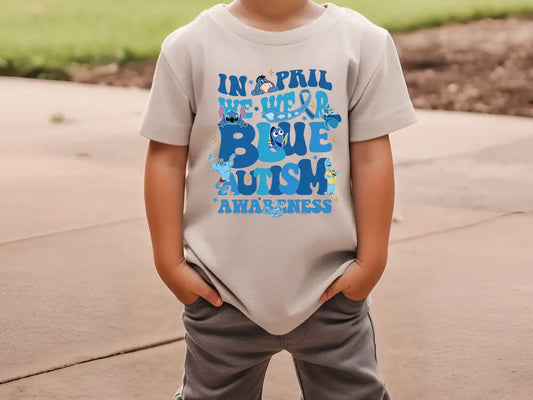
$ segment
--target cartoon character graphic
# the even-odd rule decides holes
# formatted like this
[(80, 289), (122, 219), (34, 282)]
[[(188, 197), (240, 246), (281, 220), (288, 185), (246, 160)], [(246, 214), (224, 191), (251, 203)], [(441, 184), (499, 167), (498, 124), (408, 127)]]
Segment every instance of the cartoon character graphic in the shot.
[(211, 154), (209, 156), (209, 160), (213, 161), (211, 165), (211, 168), (219, 173), (220, 177), (215, 186), (219, 191), (218, 193), (221, 195), (226, 195), (231, 187), (230, 180), (231, 173), (231, 169), (233, 165), (233, 161), (237, 154), (234, 153), (230, 155), (228, 162), (223, 159), (219, 159), (218, 161), (215, 161), (215, 157)]
[(325, 175), (324, 173), (324, 178), (327, 179), (327, 189), (325, 195), (329, 195), (334, 193), (337, 177), (340, 173), (340, 172), (332, 168), (331, 160), (327, 157), (324, 162), (324, 163), (326, 170)]
[(219, 128), (229, 124), (238, 125), (244, 127), (249, 124), (243, 120), (245, 113), (245, 109), (241, 104), (239, 114), (232, 110), (225, 112), (224, 106), (220, 106), (219, 111), (219, 115), (221, 119), (218, 123)]
[(278, 218), (285, 214), (285, 213), (284, 209), (280, 206), (279, 200), (276, 200), (276, 203), (269, 206), (265, 205), (263, 209), (263, 214), (266, 215), (270, 215), (274, 218)]
[(284, 130), (280, 128), (275, 126), (272, 126), (270, 130), (269, 137), (269, 147), (275, 151), (277, 151), (281, 149), (287, 143), (288, 139), (288, 132), (282, 131)]
[(261, 75), (256, 78), (256, 83), (255, 87), (251, 92), (252, 95), (262, 95), (262, 94), (274, 92), (279, 90), (275, 84), (271, 81), (267, 79), (265, 75)]
[(329, 130), (337, 127), (341, 121), (341, 116), (333, 111), (333, 110), (328, 103), (324, 109), (323, 113), (323, 117), (325, 124), (326, 129)]

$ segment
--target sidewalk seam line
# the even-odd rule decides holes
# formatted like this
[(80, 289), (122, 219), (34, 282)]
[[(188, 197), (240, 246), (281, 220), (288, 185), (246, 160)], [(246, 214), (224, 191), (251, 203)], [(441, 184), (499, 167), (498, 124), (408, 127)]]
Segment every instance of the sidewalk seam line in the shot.
[(134, 347), (127, 349), (110, 353), (106, 355), (95, 357), (80, 361), (76, 362), (69, 363), (59, 366), (40, 371), (26, 375), (10, 378), (6, 380), (0, 381), (0, 385), (34, 376), (56, 371), (64, 369), (81, 364), (99, 360), (113, 357), (124, 354), (132, 353), (162, 346), (182, 341), (184, 340), (184, 336), (178, 336), (180, 337), (165, 340), (141, 346)]
[(467, 224), (454, 226), (447, 228), (439, 230), (427, 232), (421, 234), (393, 240), (389, 242), (391, 244), (404, 242), (418, 239), (423, 238), (427, 236), (432, 235), (449, 232), (449, 231), (458, 230), (469, 227), (474, 226), (492, 221), (506, 216), (518, 214), (529, 215), (533, 210), (524, 210), (520, 211), (511, 211), (487, 218), (481, 219)]
[(19, 238), (2, 242), (0, 242), (0, 246), (11, 244), (28, 240), (50, 236), (58, 235), (66, 233), (87, 230), (95, 228), (124, 223), (125, 222), (130, 222), (147, 218), (144, 216), (137, 216), (139, 217), (134, 217), (118, 220), (92, 225), (83, 226), (74, 228), (56, 231), (49, 232), (32, 236), (24, 237)]

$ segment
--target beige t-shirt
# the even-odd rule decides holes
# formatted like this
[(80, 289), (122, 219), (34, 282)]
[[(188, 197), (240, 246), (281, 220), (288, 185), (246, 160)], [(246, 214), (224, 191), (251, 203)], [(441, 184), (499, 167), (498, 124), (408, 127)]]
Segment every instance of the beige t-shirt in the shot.
[(365, 140), (387, 134), (415, 123), (417, 118), (406, 87), (395, 45), (388, 31), (374, 24), (354, 10), (327, 1), (325, 12), (310, 23), (282, 32), (266, 31), (248, 25), (229, 12), (223, 2), (201, 12), (194, 20), (170, 33), (163, 41), (148, 101), (138, 131), (140, 135), (164, 143), (189, 146), (183, 226), (185, 258), (206, 273), (225, 302), (231, 303), (257, 324), (272, 334), (285, 334), (306, 320), (323, 302), (319, 295), (355, 260), (357, 243), (351, 186), (349, 142)]

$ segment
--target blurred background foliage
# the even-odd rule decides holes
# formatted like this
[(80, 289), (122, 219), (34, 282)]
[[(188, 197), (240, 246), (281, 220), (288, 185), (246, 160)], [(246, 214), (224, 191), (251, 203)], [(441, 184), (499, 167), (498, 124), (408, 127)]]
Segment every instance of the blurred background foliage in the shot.
[[(195, 0), (105, 0), (0, 0), (0, 75), (6, 75), (47, 78), (61, 78), (67, 65), (74, 63), (89, 64), (106, 64), (112, 62), (122, 65), (127, 62), (157, 57), (162, 39), (173, 30), (191, 20), (202, 10), (212, 6), (217, 1)], [(533, 12), (533, 0), (356, 0), (348, 1), (336, 0), (336, 4), (356, 9), (374, 22), (393, 32), (414, 30), (423, 27), (436, 26), (455, 21), (464, 21), (486, 17), (502, 17)]]

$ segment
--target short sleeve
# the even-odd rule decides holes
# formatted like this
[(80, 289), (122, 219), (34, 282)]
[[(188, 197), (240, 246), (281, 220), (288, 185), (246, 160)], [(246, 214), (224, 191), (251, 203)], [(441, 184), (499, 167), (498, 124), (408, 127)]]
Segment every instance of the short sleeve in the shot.
[(174, 145), (188, 145), (194, 116), (189, 98), (178, 81), (163, 51), (161, 51), (157, 60), (148, 100), (141, 118), (140, 124), (138, 128), (138, 133), (145, 137), (156, 141)]
[(390, 133), (418, 122), (415, 110), (410, 98), (397, 51), (391, 35), (387, 31), (385, 45), (375, 68), (363, 74), (363, 78), (359, 79), (350, 100), (348, 113), (349, 125), (349, 141), (360, 141), (370, 139)]

